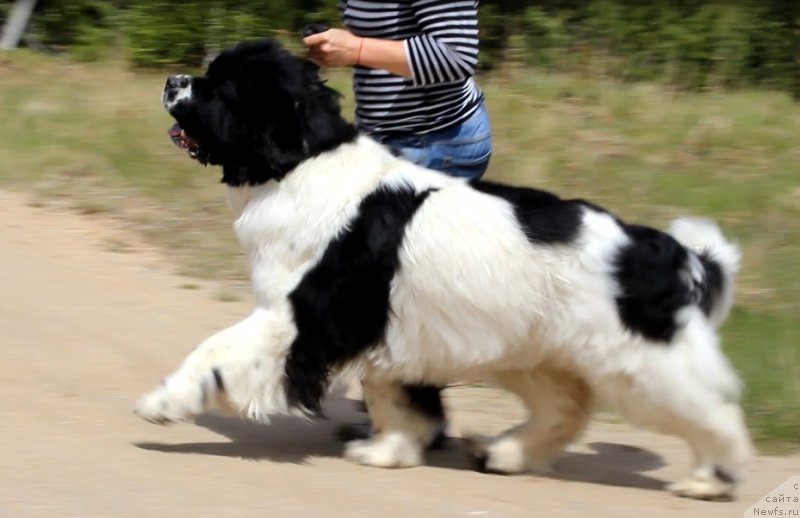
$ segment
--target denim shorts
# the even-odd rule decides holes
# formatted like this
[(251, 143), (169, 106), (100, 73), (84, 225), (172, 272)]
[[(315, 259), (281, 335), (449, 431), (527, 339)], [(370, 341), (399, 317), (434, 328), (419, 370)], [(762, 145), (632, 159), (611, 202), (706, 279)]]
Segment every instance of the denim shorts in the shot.
[(450, 175), (474, 180), (480, 178), (488, 167), (492, 149), (491, 129), (488, 114), (482, 101), (473, 114), (461, 123), (443, 130), (421, 135), (408, 137), (391, 137), (379, 138), (380, 142), (389, 147), (398, 155), (419, 165), (444, 172)]

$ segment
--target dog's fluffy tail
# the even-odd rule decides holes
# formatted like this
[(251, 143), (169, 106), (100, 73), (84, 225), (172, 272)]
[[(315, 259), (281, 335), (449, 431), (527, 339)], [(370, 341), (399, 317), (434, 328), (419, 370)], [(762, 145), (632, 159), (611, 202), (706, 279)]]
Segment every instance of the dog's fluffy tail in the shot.
[(741, 254), (738, 246), (725, 238), (717, 225), (712, 220), (697, 218), (680, 218), (672, 222), (669, 232), (672, 236), (690, 251), (690, 258), (686, 266), (685, 279), (692, 290), (700, 307), (716, 328), (722, 324), (730, 311), (733, 299), (733, 291), (735, 275), (739, 269)]

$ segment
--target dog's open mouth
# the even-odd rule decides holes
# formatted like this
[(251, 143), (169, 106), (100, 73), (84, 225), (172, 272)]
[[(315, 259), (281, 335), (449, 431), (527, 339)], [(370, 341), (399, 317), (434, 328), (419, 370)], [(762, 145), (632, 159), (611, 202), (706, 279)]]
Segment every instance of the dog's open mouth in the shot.
[(168, 133), (174, 144), (178, 147), (184, 150), (193, 158), (198, 158), (200, 151), (200, 147), (196, 141), (184, 131), (178, 123), (176, 123), (168, 129)]

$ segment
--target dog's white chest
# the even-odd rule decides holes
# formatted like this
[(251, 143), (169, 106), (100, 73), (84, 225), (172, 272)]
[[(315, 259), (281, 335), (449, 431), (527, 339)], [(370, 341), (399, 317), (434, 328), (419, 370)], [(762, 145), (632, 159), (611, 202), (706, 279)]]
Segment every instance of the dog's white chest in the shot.
[(358, 199), (345, 196), (345, 191), (338, 192), (321, 182), (303, 181), (302, 175), (296, 174), (280, 182), (270, 182), (261, 186), (229, 189), (227, 195), (228, 204), (235, 216), (233, 227), (239, 242), (248, 258), (254, 295), (258, 301), (268, 307), (285, 300), (310, 269), (319, 262), (328, 246), (358, 212)]

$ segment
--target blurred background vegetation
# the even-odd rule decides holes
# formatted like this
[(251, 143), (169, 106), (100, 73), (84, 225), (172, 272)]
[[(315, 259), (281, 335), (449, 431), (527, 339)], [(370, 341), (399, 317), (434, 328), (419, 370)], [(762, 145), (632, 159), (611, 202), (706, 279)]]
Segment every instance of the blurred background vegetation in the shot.
[[(630, 220), (664, 228), (671, 218), (686, 213), (714, 217), (743, 248), (744, 259), (733, 316), (723, 329), (724, 347), (746, 381), (745, 404), (750, 425), (762, 448), (800, 447), (800, 102), (800, 2), (796, 0), (655, 1), (621, 0), (483, 0), (480, 4), (482, 49), (479, 82), (484, 89), (495, 135), (489, 178), (556, 191), (563, 196), (592, 199)], [(197, 70), (222, 47), (245, 38), (274, 36), (300, 53), (298, 30), (313, 20), (338, 25), (336, 0), (188, 0), (168, 2), (152, 0), (40, 0), (23, 42), (28, 49), (0, 54), (0, 177), (3, 187), (32, 191), (34, 204), (63, 203), (94, 217), (106, 217), (136, 230), (163, 248), (182, 273), (236, 286), (248, 284), (245, 263), (236, 246), (214, 168), (201, 168), (173, 146), (165, 132), (172, 121), (159, 103), (166, 69)], [(344, 94), (345, 115), (353, 114), (348, 70), (324, 71), (331, 84)], [(0, 2), (0, 20), (13, 3)]]
[[(628, 80), (657, 80), (687, 88), (760, 86), (785, 90), (800, 98), (800, 3), (796, 0), (578, 0), (484, 0), (480, 2), (482, 68), (492, 69), (510, 60), (555, 71), (597, 74)], [(31, 44), (54, 50), (66, 50), (79, 59), (90, 60), (121, 54), (137, 66), (148, 67), (176, 64), (197, 66), (223, 46), (242, 39), (261, 36), (287, 36), (313, 20), (337, 24), (336, 0), (187, 0), (168, 2), (153, 0), (40, 0), (27, 40)]]

